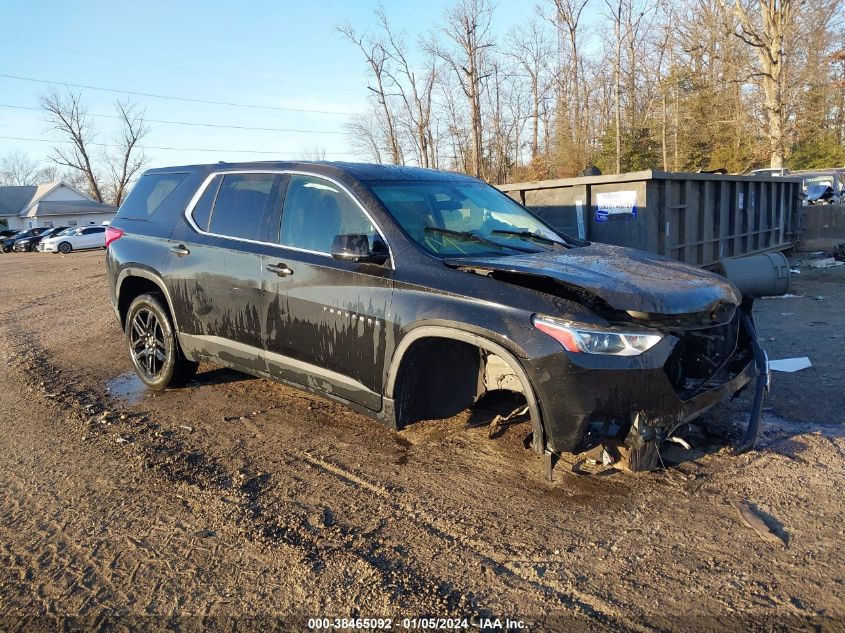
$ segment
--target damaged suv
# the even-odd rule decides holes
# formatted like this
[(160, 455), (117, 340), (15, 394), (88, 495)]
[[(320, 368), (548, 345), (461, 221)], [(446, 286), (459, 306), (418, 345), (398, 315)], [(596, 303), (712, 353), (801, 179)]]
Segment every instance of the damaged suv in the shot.
[(603, 444), (628, 452), (632, 467), (647, 467), (661, 440), (720, 400), (737, 393), (766, 369), (751, 318), (750, 302), (724, 277), (655, 255), (614, 246), (583, 242), (559, 233), (497, 189), (464, 175), (415, 168), (341, 163), (274, 163), (192, 165), (146, 171), (106, 230), (108, 274), (113, 308), (124, 330), (130, 357), (141, 380), (155, 390), (189, 380), (202, 359), (282, 382), (343, 403), (398, 430), (417, 420), (452, 417), (494, 389), (522, 393), (533, 426), (532, 448), (544, 456), (548, 476), (560, 452), (580, 452)]

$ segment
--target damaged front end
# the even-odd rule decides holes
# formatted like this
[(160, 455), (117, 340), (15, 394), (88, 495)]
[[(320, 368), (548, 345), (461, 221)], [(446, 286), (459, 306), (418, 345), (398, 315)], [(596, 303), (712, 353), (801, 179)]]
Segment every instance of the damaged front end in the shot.
[(559, 254), (451, 261), (447, 265), (563, 299), (589, 309), (597, 317), (594, 323), (573, 322), (564, 314), (552, 315), (534, 314), (533, 325), (559, 342), (561, 350), (526, 360), (542, 407), (547, 473), (551, 472), (557, 455), (563, 452), (578, 453), (600, 446), (625, 454), (630, 470), (649, 470), (657, 466), (658, 447), (682, 425), (698, 417), (715, 404), (742, 391), (756, 377), (760, 377), (750, 422), (738, 448), (746, 449), (754, 444), (767, 376), (767, 362), (758, 341), (751, 313), (752, 299), (743, 300), (736, 287), (722, 276), (650, 254), (600, 244)]
[[(637, 334), (643, 352), (612, 356), (580, 353), (565, 349), (567, 369), (556, 375), (565, 389), (551, 399), (556, 403), (546, 420), (549, 433), (548, 449), (552, 454), (562, 451), (578, 453), (603, 446), (613, 461), (626, 460), (629, 470), (652, 470), (658, 465), (660, 443), (670, 438), (680, 426), (695, 419), (717, 403), (742, 391), (755, 377), (759, 377), (748, 428), (737, 445), (737, 450), (748, 450), (756, 439), (763, 396), (767, 383), (767, 361), (758, 341), (751, 314), (751, 305), (749, 301), (734, 310), (729, 320), (706, 327), (672, 327), (660, 330), (658, 335)], [(555, 459), (547, 456), (549, 475)]]

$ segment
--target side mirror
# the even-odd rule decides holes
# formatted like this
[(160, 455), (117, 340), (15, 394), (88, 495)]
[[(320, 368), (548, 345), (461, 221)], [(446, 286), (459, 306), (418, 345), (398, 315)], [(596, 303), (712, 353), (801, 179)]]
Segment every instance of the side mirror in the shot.
[(333, 239), (331, 254), (335, 259), (354, 262), (382, 264), (388, 259), (389, 255), (386, 245), (379, 239), (374, 240), (373, 248), (370, 247), (369, 238), (366, 234), (340, 234)]

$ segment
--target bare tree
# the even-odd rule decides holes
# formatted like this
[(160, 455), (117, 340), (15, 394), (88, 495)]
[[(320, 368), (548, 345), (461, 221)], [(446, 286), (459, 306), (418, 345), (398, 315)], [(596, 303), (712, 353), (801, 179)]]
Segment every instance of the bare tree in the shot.
[(469, 174), (472, 170), (470, 155), (470, 135), (465, 125), (466, 116), (459, 103), (461, 96), (457, 94), (459, 90), (452, 79), (452, 73), (447, 76), (444, 74), (439, 77), (437, 82), (441, 97), (440, 113), (445, 119), (448, 141), (451, 148), (450, 163), (453, 168)]
[(453, 71), (467, 100), (470, 114), (471, 156), (471, 173), (477, 177), (481, 177), (483, 173), (483, 129), (481, 99), (484, 81), (490, 74), (486, 50), (493, 46), (490, 34), (493, 7), (489, 0), (460, 0), (457, 4), (447, 10), (444, 17), (445, 22), (441, 30), (453, 46), (446, 46), (435, 38), (429, 41), (428, 48), (433, 54), (441, 58)]
[(27, 154), (19, 150), (9, 153), (0, 160), (0, 185), (9, 186), (31, 186), (36, 185), (45, 180), (47, 175), (42, 165)]
[(104, 200), (98, 177), (94, 170), (92, 151), (96, 135), (93, 120), (88, 114), (81, 100), (81, 95), (68, 90), (63, 94), (54, 88), (40, 98), (41, 107), (47, 114), (47, 119), (55, 132), (71, 143), (72, 149), (66, 149), (60, 146), (53, 149), (50, 159), (57, 164), (80, 172), (84, 176), (88, 190), (92, 197), (100, 203)]
[[(770, 166), (774, 168), (781, 168), (784, 164), (785, 149), (784, 138), (784, 113), (785, 99), (784, 89), (785, 67), (788, 57), (785, 44), (787, 38), (794, 26), (797, 4), (790, 0), (759, 0), (745, 4), (740, 0), (735, 0), (731, 10), (737, 21), (735, 35), (755, 51), (759, 66), (753, 74), (761, 86), (764, 97), (764, 108), (767, 116)], [(720, 0), (724, 9), (729, 10), (725, 0)], [(753, 10), (755, 4), (757, 9), (756, 16)]]
[[(71, 148), (60, 145), (54, 148), (50, 158), (55, 164), (80, 174), (90, 195), (99, 202), (109, 202), (117, 206), (122, 202), (131, 183), (143, 166), (145, 158), (139, 143), (148, 132), (143, 112), (130, 103), (115, 102), (119, 130), (113, 143), (96, 143), (97, 130), (79, 95), (68, 90), (64, 94), (53, 88), (39, 100), (52, 128)], [(94, 149), (101, 145), (109, 147), (110, 151), (98, 152)]]
[(137, 146), (148, 132), (144, 119), (144, 113), (137, 107), (131, 104), (118, 101), (114, 104), (120, 118), (121, 127), (117, 143), (116, 151), (107, 156), (107, 169), (111, 178), (109, 186), (111, 193), (111, 203), (116, 206), (120, 205), (124, 199), (130, 184), (141, 170), (146, 160), (142, 149)]
[(76, 170), (66, 169), (61, 169), (54, 163), (49, 163), (44, 166), (42, 170), (43, 175), (42, 182), (64, 182), (84, 192), (87, 188), (87, 181), (80, 171)]
[[(383, 78), (380, 87), (372, 80), (374, 111), (347, 124), (353, 146), (376, 160), (389, 160), (396, 147), (421, 165), (449, 167), (496, 181), (514, 177), (533, 178), (575, 174), (591, 163), (608, 172), (655, 167), (695, 170), (723, 167), (735, 172), (767, 163), (807, 168), (845, 163), (845, 51), (844, 0), (799, 0), (601, 0), (540, 0), (539, 14), (556, 28), (557, 37), (543, 31), (544, 20), (523, 20), (496, 46), (492, 34), (493, 0), (451, 0), (455, 2), (418, 47), (412, 33), (394, 30), (382, 10), (378, 10), (378, 38), (353, 37), (374, 47), (367, 50)], [(589, 9), (599, 8), (607, 19), (585, 26)], [(588, 45), (595, 32), (604, 45)]]
[(384, 133), (378, 113), (366, 115), (357, 115), (345, 124), (346, 135), (352, 148), (362, 153), (375, 163), (382, 164), (383, 160), (382, 150)]
[(304, 147), (301, 152), (302, 160), (311, 161), (326, 161), (326, 152), (325, 147), (314, 145), (316, 146)]
[(506, 55), (512, 57), (515, 61), (528, 76), (529, 82), (531, 105), (531, 159), (537, 158), (540, 151), (540, 131), (542, 114), (545, 107), (545, 99), (550, 85), (545, 76), (547, 60), (552, 57), (554, 49), (547, 32), (543, 29), (543, 25), (537, 19), (533, 19), (527, 23), (511, 30), (506, 38), (507, 50)]
[(367, 88), (374, 93), (381, 108), (385, 119), (391, 158), (393, 164), (404, 164), (403, 158), (392, 110), (389, 101), (385, 83), (387, 78), (386, 67), (390, 59), (384, 45), (380, 40), (365, 33), (358, 33), (349, 23), (336, 27), (339, 32), (362, 51), (376, 85)]
[(569, 125), (571, 129), (573, 148), (577, 151), (583, 151), (585, 131), (582, 100), (582, 82), (579, 31), (582, 13), (590, 0), (554, 0), (555, 10), (553, 21), (561, 33), (562, 44), (568, 49), (568, 70), (570, 93), (568, 100), (571, 104), (572, 119)]
[(433, 58), (425, 60), (424, 69), (420, 77), (412, 68), (409, 58), (406, 44), (407, 34), (403, 32), (398, 34), (392, 29), (384, 9), (381, 7), (375, 12), (386, 38), (386, 53), (396, 66), (396, 72), (386, 65), (385, 72), (390, 78), (400, 98), (411, 129), (411, 135), (417, 150), (419, 164), (424, 167), (437, 167), (437, 159), (434, 149), (434, 142), (431, 124), (433, 92), (438, 70)]

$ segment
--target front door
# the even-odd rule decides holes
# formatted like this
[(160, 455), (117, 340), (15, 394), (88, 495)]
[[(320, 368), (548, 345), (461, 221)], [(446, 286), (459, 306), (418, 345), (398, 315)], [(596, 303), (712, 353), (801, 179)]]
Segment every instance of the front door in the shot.
[(193, 357), (206, 357), (233, 367), (263, 374), (265, 369), (262, 327), (260, 318), (262, 283), (262, 253), (267, 247), (262, 244), (276, 200), (281, 177), (274, 173), (232, 173), (215, 175), (187, 214), (189, 221), (180, 224), (170, 238), (164, 277), (171, 295), (182, 345)]
[(381, 265), (343, 261), (333, 258), (330, 251), (336, 235), (366, 235), (371, 247), (378, 241), (384, 242), (375, 225), (359, 203), (339, 183), (314, 175), (290, 174), (280, 217), (275, 220), (268, 239), (280, 245), (264, 255), (266, 327), (265, 331), (268, 369), (271, 374), (379, 411), (381, 407), (382, 381), (387, 332), (386, 321), (391, 306), (393, 272), (391, 258)]

